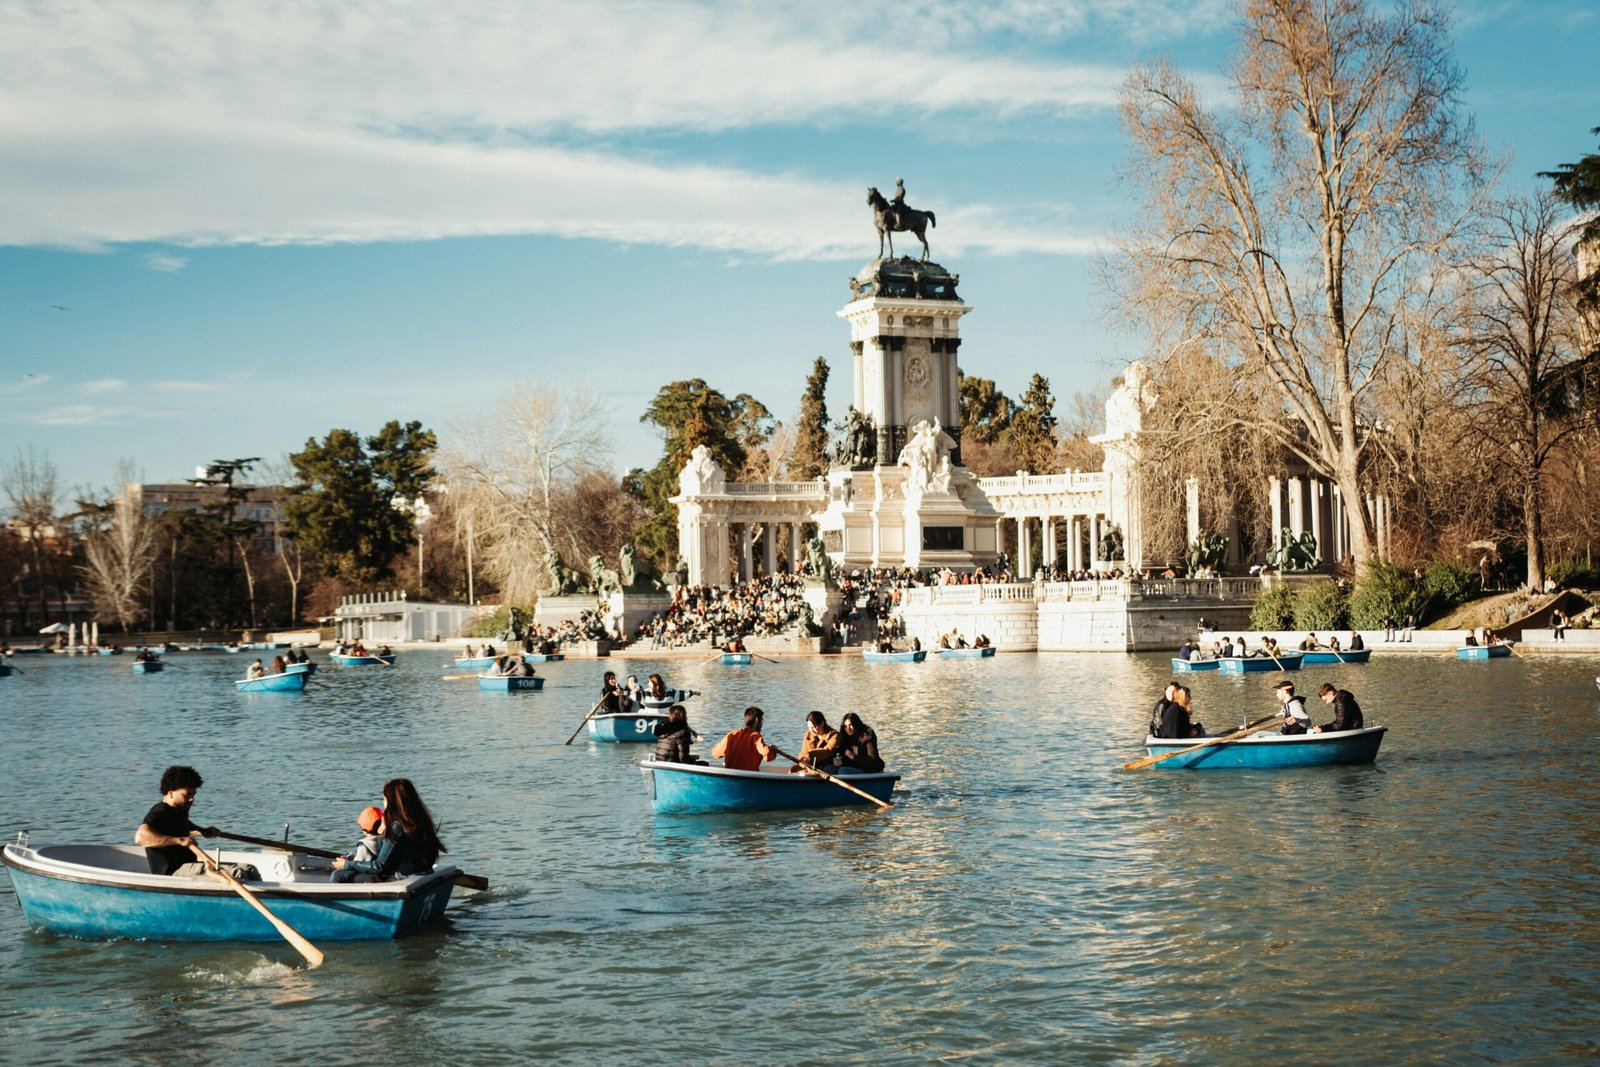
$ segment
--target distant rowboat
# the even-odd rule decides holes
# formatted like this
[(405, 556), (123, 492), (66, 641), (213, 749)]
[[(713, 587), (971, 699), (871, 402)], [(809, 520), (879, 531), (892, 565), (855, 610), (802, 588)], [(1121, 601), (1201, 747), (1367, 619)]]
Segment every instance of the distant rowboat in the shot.
[(752, 661), (752, 654), (747, 652), (723, 652), (721, 659), (722, 665), (750, 665)]
[(136, 661), (131, 665), (133, 673), (138, 674), (142, 674), (159, 673), (165, 669), (165, 664), (158, 660), (148, 660), (144, 661)]
[(515, 691), (537, 691), (542, 689), (545, 679), (537, 676), (518, 676), (484, 675), (478, 677), (477, 682), (479, 688), (483, 690), (504, 692)]
[(240, 692), (276, 692), (299, 691), (304, 689), (308, 675), (300, 672), (291, 673), (285, 672), (252, 679), (235, 680), (234, 684)]
[[(1151, 765), (1152, 769), (1273, 769), (1372, 763), (1375, 758), (1387, 727), (1375, 726), (1357, 730), (1283, 736), (1276, 733), (1258, 733), (1233, 741), (1198, 748), (1191, 754), (1176, 755)], [(1149, 755), (1158, 756), (1196, 746), (1196, 739), (1167, 739), (1147, 737), (1145, 746)]]
[(299, 663), (293, 663), (287, 664), (285, 669), (287, 673), (302, 673), (308, 675), (316, 673), (317, 665), (309, 661)]
[(1180, 657), (1173, 657), (1171, 661), (1173, 670), (1177, 672), (1187, 672), (1215, 670), (1219, 669), (1220, 662), (1217, 658), (1203, 659), (1184, 659)]
[(666, 721), (668, 715), (660, 712), (640, 711), (631, 713), (609, 713), (593, 715), (587, 722), (587, 731), (591, 739), (598, 742), (623, 742), (654, 743), (656, 739), (654, 731), (657, 724)]
[(862, 654), (863, 661), (870, 663), (922, 663), (928, 655), (927, 650), (881, 652), (864, 650)]
[(555, 653), (526, 653), (522, 656), (525, 661), (530, 663), (545, 662), (554, 662), (564, 660), (564, 654), (557, 652)]
[(1455, 654), (1459, 660), (1470, 661), (1484, 660), (1495, 658), (1509, 657), (1512, 653), (1509, 645), (1503, 644), (1479, 645), (1458, 647)]
[(1224, 657), (1218, 659), (1220, 673), (1249, 673), (1300, 669), (1303, 657), (1301, 652), (1295, 652), (1279, 652), (1275, 658), (1266, 656), (1234, 657)]
[(1302, 665), (1322, 665), (1357, 664), (1367, 663), (1372, 653), (1370, 649), (1333, 652), (1329, 650), (1306, 651), (1302, 653)]
[(394, 654), (380, 655), (356, 655), (336, 653), (331, 653), (330, 662), (336, 665), (347, 666), (369, 666), (383, 664), (392, 666), (396, 658)]
[(939, 649), (936, 654), (941, 658), (985, 658), (994, 656), (997, 650), (993, 645), (984, 647), (954, 648)]
[[(866, 799), (816, 775), (778, 770), (743, 771), (722, 767), (664, 762), (648, 759), (639, 762), (655, 812), (697, 814), (782, 809), (808, 809), (871, 804)], [(843, 776), (850, 784), (883, 801), (889, 801), (900, 775), (886, 772), (871, 774), (851, 774)]]
[(8, 665), (0, 663), (0, 677), (9, 677), (13, 672), (14, 668)]

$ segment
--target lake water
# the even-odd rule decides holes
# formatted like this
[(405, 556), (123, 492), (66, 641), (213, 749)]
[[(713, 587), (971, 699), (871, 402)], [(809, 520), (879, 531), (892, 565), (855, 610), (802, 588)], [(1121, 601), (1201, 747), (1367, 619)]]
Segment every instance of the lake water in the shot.
[[(28, 828), (34, 844), (130, 841), (168, 763), (193, 763), (207, 778), (194, 817), (236, 832), (344, 849), (356, 842), (355, 816), (390, 776), (411, 776), (440, 820), (453, 862), (492, 881), (489, 893), (458, 892), (446, 922), (392, 943), (326, 943), (327, 965), (308, 971), (287, 944), (94, 943), (27, 929), (8, 880), (0, 881), (0, 1062), (191, 1063), (229, 1062), (608, 1063), (1570, 1063), (1600, 1059), (1600, 797), (1582, 748), (1597, 735), (1596, 664), (1574, 656), (1463, 663), (1438, 655), (1376, 655), (1371, 665), (1300, 670), (1302, 690), (1328, 678), (1356, 692), (1370, 722), (1391, 726), (1375, 766), (1272, 772), (1125, 772), (1169, 667), (1163, 656), (1045, 654), (897, 666), (817, 657), (731, 668), (689, 660), (550, 663), (543, 693), (481, 694), (470, 681), (444, 681), (446, 653), (404, 649), (396, 669), (322, 667), (304, 694), (236, 694), (246, 656), (177, 654), (163, 675), (133, 676), (127, 658), (17, 657), (25, 674), (0, 681), (7, 756), (0, 835)], [(692, 724), (709, 738), (735, 726), (748, 703), (767, 708), (768, 737), (794, 752), (806, 710), (857, 711), (878, 729), (891, 766), (905, 774), (893, 810), (728, 816), (654, 816), (635, 766), (645, 747), (562, 742), (581, 720), (607, 667), (703, 691), (689, 704)], [(1272, 676), (1191, 675), (1199, 718), (1215, 728), (1270, 712)]]

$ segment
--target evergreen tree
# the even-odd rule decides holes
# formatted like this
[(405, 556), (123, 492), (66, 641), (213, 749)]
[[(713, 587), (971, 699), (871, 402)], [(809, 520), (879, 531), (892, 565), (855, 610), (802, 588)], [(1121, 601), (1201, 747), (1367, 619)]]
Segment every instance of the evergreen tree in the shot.
[(960, 416), (963, 438), (985, 444), (991, 444), (1000, 439), (1010, 427), (1014, 409), (1012, 401), (996, 388), (994, 381), (962, 374), (959, 383)]
[(802, 396), (794, 443), (787, 467), (788, 476), (794, 480), (810, 480), (825, 474), (829, 466), (828, 454), (829, 436), (825, 394), (830, 369), (825, 359), (819, 355), (816, 359)]
[(395, 507), (396, 501), (412, 501), (423, 494), (434, 477), (432, 458), (437, 446), (436, 436), (415, 421), (404, 424), (391, 420), (378, 434), (365, 440), (348, 429), (333, 429), (323, 441), (309, 440), (304, 450), (289, 457), (299, 481), (288, 489), (286, 513), (297, 538), (319, 555), (325, 574), (358, 583), (371, 583), (386, 573), (393, 558), (414, 543), (414, 518), (409, 510)]
[(1052, 469), (1057, 442), (1055, 432), (1057, 421), (1054, 411), (1055, 399), (1051, 393), (1049, 381), (1035, 372), (1010, 422), (1009, 435), (1013, 451), (1022, 468), (1030, 473), (1045, 473)]

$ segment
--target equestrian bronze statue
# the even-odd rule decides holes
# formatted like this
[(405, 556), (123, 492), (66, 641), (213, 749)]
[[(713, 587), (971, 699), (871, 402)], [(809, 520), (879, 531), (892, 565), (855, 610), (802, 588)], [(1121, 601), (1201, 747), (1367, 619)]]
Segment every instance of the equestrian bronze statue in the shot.
[(897, 182), (897, 194), (893, 202), (886, 200), (876, 187), (869, 187), (867, 202), (873, 209), (875, 223), (880, 239), (879, 259), (883, 257), (885, 242), (887, 240), (889, 255), (894, 256), (892, 232), (911, 232), (923, 245), (922, 261), (929, 259), (929, 247), (925, 235), (926, 229), (937, 225), (934, 212), (915, 209), (905, 206), (903, 198), (903, 187)]

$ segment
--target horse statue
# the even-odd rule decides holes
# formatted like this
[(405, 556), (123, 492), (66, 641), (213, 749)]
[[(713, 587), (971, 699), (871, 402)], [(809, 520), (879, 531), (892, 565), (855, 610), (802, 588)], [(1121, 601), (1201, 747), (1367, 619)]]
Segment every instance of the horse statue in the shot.
[(922, 260), (927, 261), (930, 251), (925, 235), (926, 228), (936, 226), (934, 212), (893, 205), (883, 197), (876, 187), (869, 187), (867, 203), (873, 209), (875, 225), (880, 237), (879, 259), (883, 257), (885, 240), (887, 240), (889, 255), (894, 256), (892, 232), (909, 232), (916, 236), (923, 246)]
[(1305, 573), (1317, 570), (1323, 565), (1315, 536), (1309, 530), (1297, 535), (1288, 527), (1282, 527), (1281, 534), (1283, 543), (1280, 549), (1268, 553), (1268, 561), (1286, 573)]
[(1227, 536), (1214, 532), (1201, 533), (1190, 546), (1186, 554), (1187, 569), (1191, 576), (1207, 567), (1221, 568), (1226, 558), (1229, 541)]
[(590, 557), (588, 563), (590, 574), (590, 589), (595, 595), (603, 597), (612, 592), (620, 592), (624, 587), (617, 572), (606, 566), (601, 555), (596, 554)]
[(588, 577), (580, 572), (566, 565), (558, 552), (551, 550), (545, 554), (545, 565), (549, 584), (543, 593), (550, 596), (565, 596), (580, 593), (588, 584)]
[(1124, 541), (1122, 532), (1119, 526), (1113, 525), (1105, 529), (1099, 541), (1099, 559), (1103, 561), (1114, 561), (1122, 559), (1124, 550)]

